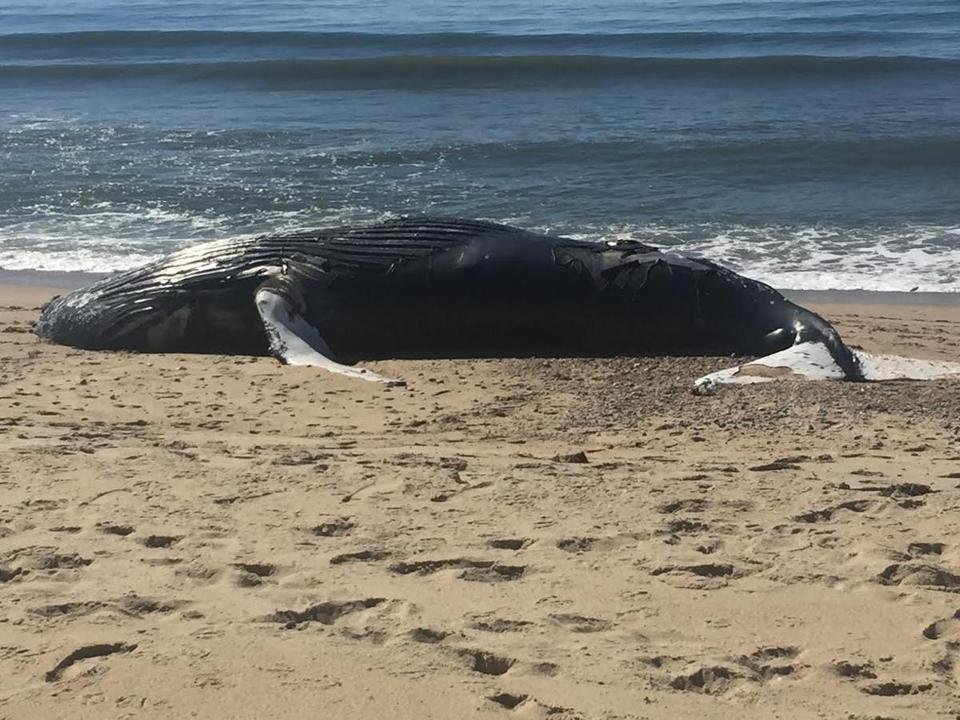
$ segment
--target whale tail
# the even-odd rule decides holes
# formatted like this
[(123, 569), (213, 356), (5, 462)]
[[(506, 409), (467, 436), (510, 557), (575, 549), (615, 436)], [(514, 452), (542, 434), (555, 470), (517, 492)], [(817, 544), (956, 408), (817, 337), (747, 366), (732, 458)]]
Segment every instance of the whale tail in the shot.
[(927, 360), (888, 355), (875, 355), (850, 348), (831, 324), (815, 313), (791, 302), (787, 301), (780, 309), (787, 312), (780, 317), (787, 325), (777, 336), (784, 334), (793, 339), (792, 345), (746, 363), (705, 375), (694, 382), (694, 391), (700, 394), (713, 394), (720, 386), (749, 384), (784, 379), (844, 380), (857, 382), (903, 380), (928, 380), (952, 377), (960, 378), (960, 363), (936, 360)]
[(801, 341), (789, 348), (743, 364), (705, 375), (694, 382), (694, 392), (701, 394), (714, 394), (721, 386), (758, 383), (781, 379), (856, 380), (862, 381), (929, 380), (953, 377), (960, 378), (960, 363), (947, 361), (927, 360), (888, 355), (874, 355), (843, 346), (854, 364), (858, 376), (850, 377), (842, 359), (837, 358), (836, 346), (832, 346), (828, 339)]
[(846, 345), (835, 328), (827, 321), (819, 315), (803, 307), (789, 303), (795, 307), (794, 326), (796, 330), (794, 343), (794, 347), (811, 343), (822, 343), (836, 367), (840, 370), (842, 379), (855, 382), (861, 382), (867, 380), (865, 376), (861, 361), (856, 352)]

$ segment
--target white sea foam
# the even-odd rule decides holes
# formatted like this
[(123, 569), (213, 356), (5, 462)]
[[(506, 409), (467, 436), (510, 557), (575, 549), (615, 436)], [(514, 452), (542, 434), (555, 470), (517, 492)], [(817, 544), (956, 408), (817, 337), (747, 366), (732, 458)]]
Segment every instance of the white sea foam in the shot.
[(345, 206), (337, 208), (306, 207), (302, 209), (220, 215), (211, 211), (191, 212), (165, 206), (139, 207), (120, 203), (100, 202), (79, 212), (67, 212), (61, 207), (38, 205), (24, 209), (15, 217), (0, 217), (0, 269), (20, 271), (87, 272), (103, 273), (131, 269), (185, 247), (212, 240), (249, 238), (264, 233), (277, 233), (363, 221), (371, 222), (388, 216), (360, 206)]
[(960, 292), (960, 226), (918, 224), (869, 228), (761, 226), (723, 226), (706, 224), (702, 225), (592, 228), (578, 236), (588, 239), (634, 239), (704, 257), (749, 276), (780, 288), (815, 290), (850, 289), (880, 291)]

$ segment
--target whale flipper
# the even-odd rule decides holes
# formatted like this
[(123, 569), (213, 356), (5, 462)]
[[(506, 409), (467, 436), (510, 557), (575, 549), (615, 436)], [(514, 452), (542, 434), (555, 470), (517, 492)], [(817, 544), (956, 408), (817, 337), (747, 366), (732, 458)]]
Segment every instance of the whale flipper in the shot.
[(331, 352), (318, 330), (304, 319), (287, 294), (278, 288), (265, 285), (256, 291), (255, 303), (268, 337), (270, 353), (284, 364), (319, 367), (334, 373), (393, 386), (405, 385), (404, 381), (388, 378), (366, 369), (342, 364), (331, 359)]
[[(722, 385), (735, 384), (748, 384), (788, 378), (798, 379), (837, 380), (847, 377), (823, 341), (809, 341), (799, 343), (782, 351), (736, 366), (711, 373), (694, 381), (694, 391), (700, 394), (710, 394)], [(865, 381), (906, 380), (927, 380), (960, 376), (960, 362), (935, 361), (885, 355), (879, 356), (857, 351), (852, 351)]]

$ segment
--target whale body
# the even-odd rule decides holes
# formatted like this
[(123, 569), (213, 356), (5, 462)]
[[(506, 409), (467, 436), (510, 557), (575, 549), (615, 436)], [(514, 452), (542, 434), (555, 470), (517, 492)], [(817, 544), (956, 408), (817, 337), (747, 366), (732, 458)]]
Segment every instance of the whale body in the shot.
[[(781, 366), (798, 375), (860, 381), (866, 379), (863, 357), (848, 347), (827, 320), (787, 299), (775, 289), (708, 261), (633, 241), (598, 243), (547, 235), (489, 222), (444, 218), (402, 217), (371, 225), (336, 227), (311, 232), (202, 243), (52, 300), (43, 309), (35, 330), (42, 339), (86, 349), (272, 355), (285, 363), (316, 366), (367, 380), (395, 382), (351, 364), (361, 359), (532, 356), (593, 356), (672, 354), (777, 356)], [(772, 375), (742, 366), (700, 380), (701, 388), (717, 382), (754, 382)]]

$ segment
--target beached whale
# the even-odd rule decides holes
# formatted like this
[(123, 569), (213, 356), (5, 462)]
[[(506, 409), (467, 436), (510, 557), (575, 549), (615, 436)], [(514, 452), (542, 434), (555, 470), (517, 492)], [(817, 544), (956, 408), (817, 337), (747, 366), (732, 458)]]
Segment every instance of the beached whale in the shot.
[(57, 298), (44, 307), (35, 330), (41, 338), (81, 348), (165, 352), (271, 354), (286, 364), (318, 366), (337, 373), (375, 381), (397, 382), (351, 364), (361, 359), (529, 356), (574, 356), (684, 354), (762, 356), (760, 360), (701, 377), (695, 386), (706, 391), (720, 383), (758, 382), (785, 375), (852, 380), (937, 376), (960, 371), (960, 365), (873, 357), (851, 350), (826, 320), (788, 300), (772, 288), (703, 259), (660, 250), (636, 241), (597, 243), (539, 234), (504, 225), (470, 220), (404, 217), (366, 226), (339, 227), (313, 232), (203, 243)]

